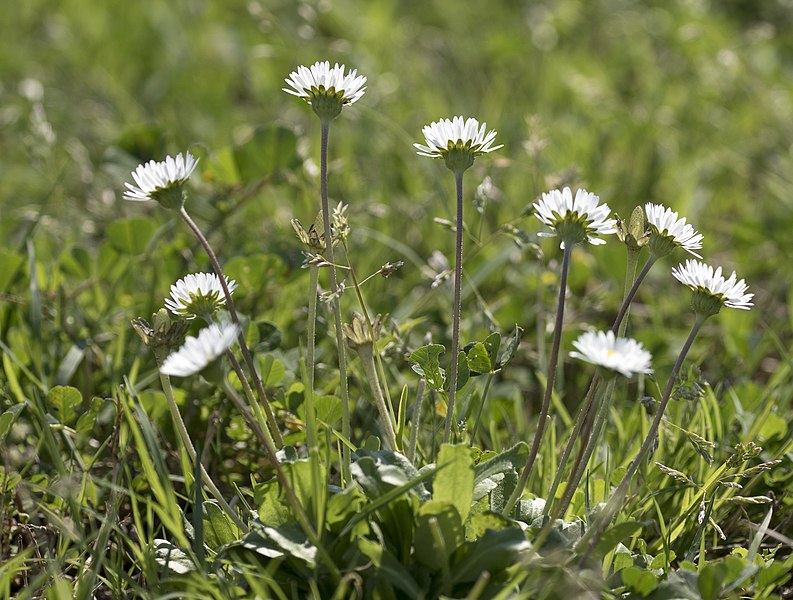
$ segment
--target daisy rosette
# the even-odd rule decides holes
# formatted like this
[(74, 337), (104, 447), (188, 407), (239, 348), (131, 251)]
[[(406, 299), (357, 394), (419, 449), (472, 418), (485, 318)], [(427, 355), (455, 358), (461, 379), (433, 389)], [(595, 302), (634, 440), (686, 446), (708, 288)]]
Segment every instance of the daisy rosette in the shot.
[(462, 116), (456, 116), (451, 119), (441, 119), (423, 128), (422, 132), (425, 138), (426, 145), (414, 143), (418, 155), (434, 158), (442, 158), (449, 169), (456, 173), (465, 171), (472, 165), (475, 157), (488, 153), (503, 147), (503, 145), (491, 146), (497, 134), (495, 130), (486, 131), (486, 123), (479, 124), (477, 120), (473, 118), (466, 119)]
[(166, 358), (160, 368), (161, 373), (171, 376), (186, 377), (198, 373), (229, 349), (236, 340), (239, 330), (235, 324), (231, 323), (212, 324), (200, 331), (197, 337), (188, 336), (181, 347)]
[(579, 243), (586, 241), (593, 245), (606, 244), (597, 236), (616, 233), (616, 219), (608, 218), (611, 212), (607, 204), (601, 204), (598, 196), (583, 189), (578, 189), (574, 197), (570, 188), (566, 187), (561, 190), (556, 189), (542, 194), (541, 198), (533, 205), (536, 217), (544, 224), (551, 228), (552, 232), (539, 232), (540, 237), (559, 237), (562, 241), (560, 245), (564, 250), (565, 245)]
[[(214, 313), (226, 303), (226, 299), (220, 279), (215, 273), (196, 273), (185, 276), (170, 287), (170, 298), (165, 298), (165, 306), (174, 314), (190, 320), (199, 317), (209, 320)], [(226, 284), (230, 294), (237, 288), (237, 283), (233, 280), (229, 280), (226, 276)]]
[(702, 258), (696, 251), (702, 248), (703, 235), (697, 232), (692, 225), (688, 224), (686, 218), (679, 218), (678, 213), (660, 204), (646, 203), (645, 212), (650, 231), (649, 249), (655, 256), (660, 257), (670, 253), (674, 248), (679, 247), (685, 250), (697, 258)]
[(651, 355), (640, 342), (630, 338), (619, 338), (611, 331), (590, 331), (582, 334), (573, 344), (575, 350), (570, 352), (570, 356), (598, 366), (626, 377), (630, 377), (637, 373), (652, 374), (651, 363)]
[(315, 62), (310, 68), (301, 65), (284, 80), (289, 87), (282, 90), (305, 100), (322, 120), (330, 120), (338, 116), (344, 106), (353, 104), (364, 95), (367, 77), (357, 74), (356, 68), (345, 73), (345, 65), (336, 64), (331, 68), (329, 61)]
[(131, 174), (135, 184), (125, 183), (127, 189), (123, 194), (124, 200), (137, 201), (154, 200), (166, 208), (178, 210), (182, 207), (184, 200), (183, 187), (193, 172), (199, 161), (187, 151), (184, 155), (180, 153), (174, 157), (168, 156), (162, 161), (150, 161), (137, 167)]
[(672, 273), (675, 278), (693, 291), (692, 308), (698, 314), (706, 317), (718, 313), (723, 306), (745, 310), (749, 310), (754, 305), (751, 301), (755, 294), (747, 292), (748, 286), (743, 279), (738, 280), (734, 270), (728, 279), (723, 276), (721, 266), (715, 269), (710, 265), (690, 258), (686, 263), (672, 269)]

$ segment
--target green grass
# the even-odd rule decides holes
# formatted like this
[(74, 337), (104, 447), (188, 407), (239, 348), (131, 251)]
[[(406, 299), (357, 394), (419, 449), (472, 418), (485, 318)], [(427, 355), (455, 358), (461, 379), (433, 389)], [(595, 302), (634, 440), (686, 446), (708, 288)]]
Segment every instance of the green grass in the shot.
[[(0, 19), (0, 354), (0, 596), (39, 597), (338, 597), (571, 597), (784, 597), (789, 594), (793, 385), (790, 232), (793, 227), (793, 119), (791, 15), (784, 2), (615, 1), (526, 3), (395, 2), (106, 2), (30, 0)], [(650, 426), (642, 396), (658, 399), (692, 321), (688, 291), (669, 276), (682, 251), (659, 261), (638, 293), (628, 331), (652, 352), (655, 376), (617, 387), (608, 424), (566, 518), (539, 553), (527, 550), (538, 529), (523, 532), (499, 513), (531, 441), (544, 388), (561, 253), (526, 210), (541, 192), (563, 185), (587, 187), (625, 219), (636, 205), (657, 201), (678, 210), (705, 236), (703, 257), (746, 279), (757, 305), (749, 312), (726, 309), (706, 323), (684, 366), (688, 393), (671, 401), (653, 459), (639, 469), (626, 504), (596, 551), (583, 558), (570, 548), (577, 526), (616, 486)], [(195, 485), (195, 473), (169, 418), (154, 359), (129, 324), (158, 310), (172, 283), (189, 272), (210, 270), (209, 262), (178, 217), (156, 206), (120, 200), (135, 165), (189, 149), (202, 159), (189, 185), (189, 209), (239, 288), (234, 295), (255, 360), (273, 365), (265, 380), (286, 441), (285, 469), (322, 539), (318, 549), (295, 524), (267, 456), (225, 391), (199, 377), (177, 380), (176, 400), (214, 480), (253, 525), (245, 536)], [(404, 396), (403, 433), (418, 436), (415, 464), (378, 452), (380, 429), (364, 370), (353, 352), (349, 356), (354, 486), (340, 493), (338, 476), (341, 410), (332, 311), (319, 302), (315, 414), (307, 412), (300, 361), (305, 351), (308, 275), (289, 219), (312, 223), (319, 207), (319, 124), (307, 105), (280, 91), (295, 66), (325, 59), (346, 63), (368, 77), (367, 94), (332, 124), (330, 140), (329, 201), (349, 203), (350, 255), (336, 254), (363, 279), (389, 261), (406, 263), (388, 279), (376, 276), (361, 288), (370, 314), (388, 315), (378, 346), (386, 389), (397, 415)], [(443, 396), (427, 385), (418, 421), (412, 418), (419, 380), (408, 356), (429, 341), (450, 347), (451, 285), (430, 286), (438, 268), (432, 253), (453, 257), (454, 181), (441, 162), (415, 156), (423, 125), (460, 113), (496, 128), (503, 149), (479, 159), (466, 174), (462, 346), (501, 332), (502, 349), (516, 324), (525, 330), (515, 356), (492, 378), (471, 454), (443, 445)], [(607, 245), (573, 251), (553, 418), (517, 517), (532, 526), (531, 498), (546, 493), (593, 369), (566, 356), (582, 329), (609, 327), (622, 298), (626, 250), (613, 238)], [(485, 388), (486, 375), (472, 378), (456, 401), (467, 444)], [(466, 502), (472, 466), (477, 479), (497, 476), (489, 493)], [(476, 210), (474, 189), (488, 175), (497, 190), (481, 212)], [(763, 447), (758, 456), (726, 466), (738, 443)], [(345, 323), (359, 307), (348, 278), (341, 311)], [(307, 453), (305, 428), (316, 417), (317, 447)], [(741, 479), (735, 474), (773, 459), (782, 463)], [(710, 517), (721, 529), (697, 521), (704, 492)], [(743, 504), (734, 497), (770, 497), (771, 503)], [(714, 485), (727, 474), (744, 489)], [(168, 547), (185, 570), (165, 565)], [(685, 474), (676, 478), (660, 471), (655, 462)]]

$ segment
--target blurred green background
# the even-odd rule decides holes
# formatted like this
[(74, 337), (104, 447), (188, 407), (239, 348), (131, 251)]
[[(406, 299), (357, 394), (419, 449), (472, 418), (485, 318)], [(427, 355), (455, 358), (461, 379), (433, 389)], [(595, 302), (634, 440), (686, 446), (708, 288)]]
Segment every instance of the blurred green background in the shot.
[[(625, 218), (638, 203), (660, 202), (682, 212), (705, 236), (705, 261), (738, 271), (756, 295), (752, 313), (726, 310), (709, 324), (692, 354), (710, 382), (761, 387), (774, 377), (789, 382), (793, 209), (793, 9), (789, 0), (708, 2), (704, 0), (636, 1), (461, 2), (457, 0), (285, 1), (27, 0), (0, 19), (0, 242), (0, 335), (46, 383), (71, 383), (99, 395), (131, 370), (154, 365), (129, 330), (129, 318), (152, 314), (176, 277), (209, 266), (184, 227), (159, 207), (121, 201), (122, 186), (137, 163), (188, 149), (202, 156), (188, 206), (241, 286), (238, 293), (244, 312), (273, 322), (283, 333), (282, 349), (295, 348), (304, 328), (307, 277), (289, 219), (311, 222), (318, 208), (318, 122), (306, 105), (281, 91), (284, 78), (298, 65), (326, 59), (346, 63), (368, 77), (367, 94), (333, 123), (330, 146), (330, 201), (350, 203), (351, 261), (364, 276), (388, 261), (405, 260), (405, 267), (387, 280), (375, 279), (364, 288), (373, 311), (394, 314), (403, 326), (418, 318), (407, 346), (418, 346), (427, 331), (446, 343), (451, 310), (447, 287), (431, 288), (434, 250), (451, 257), (454, 235), (433, 217), (452, 218), (453, 181), (441, 163), (416, 156), (412, 145), (428, 122), (461, 113), (488, 122), (505, 148), (479, 159), (466, 176), (467, 278), (463, 340), (480, 339), (494, 325), (506, 331), (518, 322), (528, 332), (513, 377), (534, 394), (533, 373), (544, 361), (543, 339), (554, 296), (559, 253), (553, 242), (536, 239), (539, 223), (521, 212), (543, 191), (564, 184), (587, 187)], [(584, 324), (609, 325), (622, 296), (625, 253), (615, 239), (605, 247), (582, 248), (574, 256), (566, 348)], [(688, 293), (669, 276), (678, 254), (655, 267), (633, 312), (633, 333), (654, 352), (656, 369), (667, 374), (689, 324)], [(481, 216), (472, 205), (475, 188), (488, 175), (496, 189)], [(789, 401), (787, 382), (778, 400)]]

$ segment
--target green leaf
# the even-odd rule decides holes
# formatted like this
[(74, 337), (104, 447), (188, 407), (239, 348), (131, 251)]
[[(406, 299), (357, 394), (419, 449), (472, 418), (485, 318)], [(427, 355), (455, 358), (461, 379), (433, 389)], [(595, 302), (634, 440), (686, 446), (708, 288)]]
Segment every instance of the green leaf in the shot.
[(484, 343), (480, 342), (476, 342), (468, 351), (467, 357), (469, 370), (475, 375), (490, 373), (492, 369), (492, 364), (488, 350)]
[(481, 513), (471, 514), (465, 524), (466, 536), (466, 540), (473, 541), (483, 536), (487, 530), (494, 530), (499, 531), (506, 528), (514, 526), (514, 522), (500, 514), (490, 511), (486, 511)]
[(516, 324), (513, 332), (507, 341), (503, 352), (499, 361), (499, 367), (502, 368), (513, 359), (517, 351), (523, 331), (523, 329)]
[(521, 468), (525, 462), (528, 455), (528, 445), (524, 442), (518, 442), (516, 445), (503, 452), (477, 464), (475, 470), (473, 500), (479, 499), (494, 489), (503, 485), (505, 474), (515, 474), (517, 469)]
[(264, 254), (259, 253), (242, 256), (236, 256), (228, 260), (224, 265), (224, 270), (227, 276), (238, 283), (239, 288), (235, 293), (235, 297), (245, 291), (261, 294), (264, 289), (275, 284), (275, 282), (282, 281), (284, 274), (284, 264), (282, 259), (276, 255)]
[(165, 567), (178, 574), (184, 574), (195, 570), (195, 566), (186, 553), (167, 540), (163, 539), (154, 539), (154, 545), (155, 561), (160, 565)]
[(658, 578), (649, 571), (633, 566), (629, 566), (622, 569), (621, 574), (622, 580), (628, 589), (641, 597), (646, 597), (655, 590), (658, 585)]
[(609, 528), (602, 536), (597, 546), (597, 551), (600, 556), (603, 556), (617, 546), (617, 544), (638, 532), (642, 530), (642, 523), (634, 520), (629, 520), (617, 524)]
[(498, 357), (498, 353), (501, 342), (501, 334), (498, 332), (493, 332), (483, 341), (484, 345), (487, 350), (488, 356), (491, 366), (496, 365)]
[(246, 185), (260, 180), (266, 177), (280, 175), (280, 171), (297, 168), (301, 162), (297, 150), (297, 136), (291, 129), (278, 125), (264, 125), (256, 128), (247, 140), (233, 149), (233, 155), (237, 170), (242, 183)]
[(151, 219), (143, 217), (132, 217), (124, 219), (116, 220), (107, 227), (106, 236), (113, 249), (122, 254), (135, 255), (141, 254), (145, 252), (152, 237), (157, 229), (157, 224)]
[(445, 352), (445, 346), (438, 344), (431, 344), (419, 348), (410, 355), (409, 359), (412, 364), (412, 369), (418, 374), (425, 379), (430, 388), (436, 391), (443, 391), (445, 376), (444, 372), (439, 365), (439, 356)]
[[(439, 570), (448, 560), (450, 556), (465, 540), (462, 520), (458, 511), (451, 503), (432, 500), (422, 505), (418, 516), (414, 540), (414, 555), (417, 561), (433, 570)], [(439, 530), (444, 547), (439, 547), (433, 529)]]
[(12, 406), (10, 408), (0, 415), (0, 443), (3, 442), (15, 419), (24, 408), (24, 404), (20, 403)]
[(216, 500), (208, 500), (203, 502), (204, 520), (204, 536), (206, 544), (211, 548), (216, 549), (220, 546), (234, 541), (239, 539), (240, 530), (236, 526), (220, 507)]
[(474, 469), (472, 456), (469, 447), (464, 444), (457, 445), (443, 444), (439, 453), (437, 464), (440, 469), (433, 482), (433, 500), (448, 503), (455, 507), (462, 521), (466, 519), (470, 510), (473, 499)]
[(78, 418), (75, 428), (79, 433), (86, 433), (93, 430), (96, 425), (96, 419), (101, 409), (104, 404), (104, 400), (97, 397), (91, 399), (88, 409), (82, 412)]
[(394, 588), (400, 589), (410, 598), (422, 598), (422, 590), (408, 571), (391, 552), (384, 548), (380, 543), (364, 538), (358, 538), (358, 548), (364, 556), (370, 559), (377, 570), (378, 576), (382, 577)]
[(470, 377), (470, 373), (467, 358), (464, 352), (460, 351), (458, 354), (458, 366), (457, 373), (456, 392), (462, 389), (468, 381)]
[(488, 529), (481, 538), (474, 542), (467, 542), (455, 556), (455, 563), (451, 573), (453, 582), (475, 582), (483, 571), (488, 571), (493, 577), (519, 561), (520, 554), (529, 550), (530, 546), (522, 530), (517, 527), (510, 527), (500, 530)]
[(768, 413), (759, 431), (759, 435), (765, 440), (767, 441), (775, 437), (784, 438), (788, 430), (787, 421), (777, 414), (772, 412)]
[(72, 426), (77, 417), (77, 410), (82, 401), (82, 395), (78, 389), (68, 386), (55, 386), (47, 393), (47, 403), (54, 408), (56, 416), (60, 424)]

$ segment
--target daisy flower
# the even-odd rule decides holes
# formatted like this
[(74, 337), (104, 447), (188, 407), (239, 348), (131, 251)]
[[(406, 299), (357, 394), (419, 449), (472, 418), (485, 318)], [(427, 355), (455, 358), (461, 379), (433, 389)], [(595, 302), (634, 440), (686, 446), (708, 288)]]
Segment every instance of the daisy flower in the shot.
[(462, 116), (455, 116), (452, 120), (442, 119), (424, 127), (422, 131), (427, 145), (415, 143), (414, 147), (418, 150), (418, 155), (434, 158), (443, 158), (448, 168), (454, 171), (463, 171), (471, 166), (475, 157), (501, 148), (503, 145), (491, 146), (497, 133), (494, 129), (486, 133), (486, 123), (479, 124), (477, 120), (473, 118), (466, 119)]
[(657, 256), (663, 256), (669, 253), (676, 247), (682, 248), (697, 258), (702, 258), (695, 250), (701, 249), (703, 236), (696, 231), (693, 226), (687, 223), (685, 218), (678, 218), (678, 213), (660, 204), (646, 203), (645, 208), (647, 222), (651, 229), (650, 250)]
[[(197, 273), (185, 276), (170, 287), (170, 298), (165, 298), (165, 306), (174, 314), (190, 320), (198, 316), (205, 317), (210, 316), (227, 303), (219, 277), (213, 273)], [(231, 294), (237, 287), (236, 281), (226, 278), (226, 284)]]
[(718, 313), (722, 306), (744, 310), (748, 310), (754, 305), (751, 301), (755, 294), (747, 292), (748, 286), (743, 279), (738, 280), (734, 270), (728, 279), (723, 278), (721, 266), (714, 270), (712, 266), (690, 259), (674, 268), (671, 272), (676, 279), (694, 291), (692, 306), (695, 312), (710, 315)]
[(590, 331), (582, 334), (573, 344), (577, 351), (570, 352), (570, 356), (621, 374), (627, 378), (637, 373), (651, 373), (651, 354), (645, 350), (641, 343), (629, 338), (619, 338), (611, 331)]
[(331, 68), (328, 61), (314, 63), (311, 68), (301, 65), (284, 80), (290, 88), (281, 88), (286, 92), (305, 100), (320, 118), (332, 119), (339, 115), (343, 106), (352, 104), (362, 97), (365, 91), (366, 76), (357, 75), (357, 70), (353, 69), (345, 74), (345, 65), (336, 64)]
[(538, 219), (553, 230), (552, 232), (542, 232), (537, 235), (544, 237), (559, 237), (563, 240), (560, 247), (564, 248), (566, 242), (575, 243), (586, 241), (595, 246), (606, 242), (596, 236), (601, 235), (616, 233), (617, 220), (607, 218), (611, 212), (607, 204), (599, 204), (599, 196), (582, 189), (578, 189), (574, 198), (569, 187), (565, 187), (562, 191), (557, 189), (543, 194), (540, 200), (533, 204)]
[(160, 372), (166, 375), (173, 376), (186, 377), (198, 373), (226, 351), (234, 342), (237, 338), (239, 330), (237, 326), (231, 323), (212, 324), (200, 331), (198, 337), (188, 336), (182, 346), (167, 357), (160, 368)]
[(131, 173), (136, 185), (125, 183), (127, 190), (122, 194), (125, 200), (135, 201), (154, 200), (168, 208), (178, 208), (182, 207), (183, 197), (182, 188), (196, 167), (198, 160), (187, 151), (184, 156), (180, 152), (176, 157), (166, 156), (165, 160), (158, 162), (153, 160), (139, 166)]

